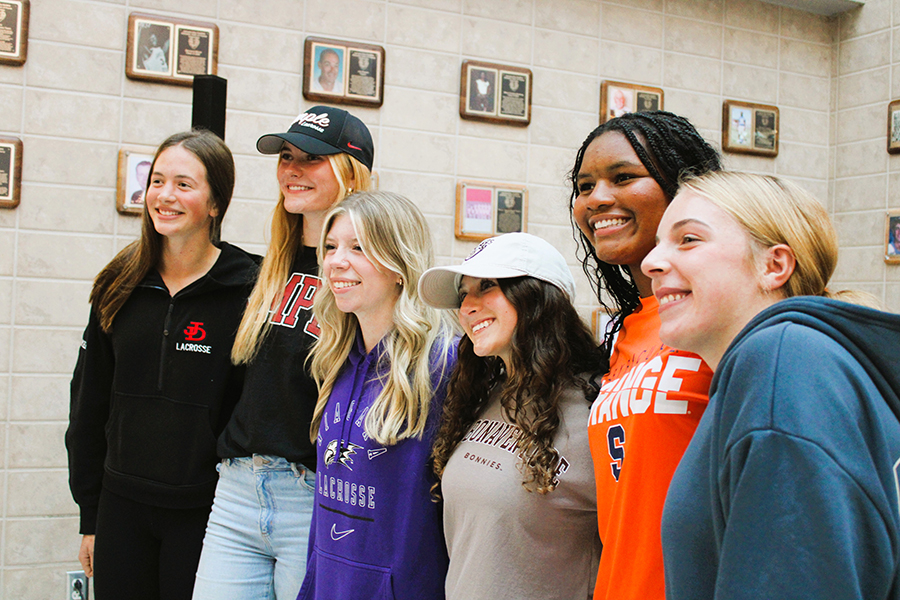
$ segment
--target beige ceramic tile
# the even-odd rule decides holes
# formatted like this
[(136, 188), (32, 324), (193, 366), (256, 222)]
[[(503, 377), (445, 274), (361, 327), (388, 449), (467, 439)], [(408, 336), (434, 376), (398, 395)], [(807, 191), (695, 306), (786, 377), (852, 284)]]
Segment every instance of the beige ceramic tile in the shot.
[[(260, 154), (256, 148), (257, 139), (265, 134), (286, 132), (292, 123), (302, 112), (298, 106), (293, 111), (272, 115), (265, 115), (247, 112), (227, 113), (226, 132), (225, 140), (235, 157), (236, 164), (239, 156), (268, 161), (272, 164), (272, 177), (274, 181), (275, 158)], [(252, 197), (270, 197), (266, 194), (251, 196)]]
[(456, 140), (450, 136), (444, 136), (390, 128), (383, 128), (380, 137), (380, 142), (375, 155), (381, 154), (380, 163), (384, 168), (431, 172), (437, 174), (454, 174)]
[[(128, 0), (129, 6), (135, 8), (147, 8), (157, 12), (169, 13), (174, 12), (176, 13), (185, 11), (185, 5), (183, 0)], [(203, 20), (208, 20), (216, 16), (216, 12), (217, 0), (192, 0), (190, 6), (190, 13)]]
[(786, 7), (781, 9), (781, 35), (795, 39), (827, 45), (831, 44), (836, 35), (838, 25), (836, 19), (819, 15), (806, 11), (791, 9)]
[(600, 67), (601, 79), (635, 82), (647, 85), (658, 86), (662, 83), (663, 61), (663, 53), (656, 49), (603, 41), (600, 46)]
[(834, 190), (834, 211), (839, 212), (846, 212), (877, 209), (884, 209), (887, 203), (887, 176), (882, 174), (845, 178), (840, 178), (835, 181)]
[[(72, 373), (81, 339), (81, 328), (63, 330), (59, 329), (46, 329), (18, 328), (13, 331), (13, 372), (20, 373), (51, 373), (55, 374)], [(24, 466), (60, 466), (55, 464)]]
[(0, 105), (4, 109), (0, 113), (0, 130), (7, 132), (19, 132), (23, 124), (23, 89), (19, 87), (5, 86), (0, 86)]
[(780, 52), (781, 56), (781, 70), (809, 76), (817, 76), (828, 77), (831, 73), (831, 57), (830, 48), (827, 46), (789, 39), (782, 39)]
[(488, 139), (466, 138), (459, 138), (456, 172), (460, 178), (480, 178), (494, 181), (525, 182), (527, 175), (527, 147), (522, 144), (512, 144)]
[(611, 0), (602, 2), (602, 11), (604, 11), (611, 6), (621, 5), (657, 12), (663, 12), (664, 4), (664, 0)]
[[(885, 310), (896, 314), (900, 314), (900, 284), (896, 283), (890, 283), (885, 285), (885, 293), (883, 299)], [(900, 269), (894, 268), (892, 269), (887, 269), (888, 273), (892, 273), (895, 274), (900, 273)]]
[(261, 27), (236, 23), (222, 23), (220, 27), (219, 63), (221, 66), (230, 65), (300, 74), (302, 69), (304, 38), (299, 31), (282, 31)]
[(73, 302), (73, 299), (87, 299), (92, 283), (79, 281), (47, 281), (19, 278), (16, 285), (15, 321), (17, 325), (70, 326), (79, 327), (83, 325), (85, 309), (83, 302)]
[[(392, 66), (385, 71), (385, 79), (386, 87), (391, 86), (419, 89), (444, 93), (459, 94), (461, 66), (461, 61), (458, 56), (401, 47), (389, 46), (387, 64)], [(395, 69), (393, 65), (401, 65)]]
[(115, 141), (118, 135), (118, 121), (120, 106), (118, 98), (89, 97), (74, 94), (32, 89), (25, 92), (25, 131), (30, 134), (35, 134), (103, 141)]
[(726, 28), (724, 32), (724, 49), (723, 56), (726, 61), (735, 62), (771, 68), (778, 68), (778, 59), (779, 41), (778, 37), (740, 29)]
[(29, 40), (41, 40), (66, 43), (83, 46), (121, 50), (125, 50), (127, 20), (124, 7), (76, 0), (42, 0), (30, 4), (29, 31)]
[(573, 113), (569, 111), (539, 107), (535, 107), (533, 111), (533, 118), (531, 126), (531, 143), (539, 145), (552, 146), (568, 149), (577, 147), (590, 131), (598, 125), (598, 116), (594, 113)]
[(722, 55), (722, 27), (718, 24), (670, 17), (666, 19), (664, 48), (668, 51), (691, 54), (711, 58), (721, 59)]
[(889, 27), (891, 16), (891, 0), (868, 0), (861, 7), (842, 14), (839, 19), (840, 39), (845, 40), (875, 32)]
[(10, 469), (56, 467), (66, 467), (66, 451), (64, 445), (64, 435), (67, 423), (11, 423), (8, 428), (9, 442), (8, 465)]
[(536, 34), (527, 26), (471, 17), (465, 17), (462, 22), (462, 40), (461, 45), (463, 56), (503, 63), (526, 64), (530, 62), (533, 38)]
[(666, 88), (673, 87), (699, 92), (712, 93), (719, 93), (721, 88), (721, 73), (718, 62), (711, 59), (671, 53), (666, 53), (663, 83)]
[(663, 17), (662, 13), (640, 10), (627, 6), (620, 6), (611, 4), (604, 6), (601, 28), (601, 36), (603, 40), (624, 42), (626, 43), (661, 48), (663, 43)]
[(463, 13), (468, 16), (480, 17), (515, 23), (530, 25), (532, 21), (533, 11), (533, 2), (529, 0), (463, 0)]
[(839, 57), (839, 70), (841, 75), (872, 69), (890, 64), (891, 40), (891, 31), (885, 31), (873, 35), (841, 42)]
[[(74, 369), (74, 361), (68, 373), (61, 375), (47, 375), (43, 374), (27, 375), (15, 375), (11, 377), (11, 396), (9, 417), (11, 421), (67, 421), (69, 414), (69, 404), (71, 373)], [(86, 297), (71, 300), (83, 310), (82, 328), (87, 324), (89, 307)]]
[(456, 128), (459, 117), (459, 97), (451, 95), (416, 90), (389, 88), (385, 90), (385, 103), (382, 109), (381, 122), (384, 126), (418, 130), (418, 131), (451, 134), (455, 133)]
[(69, 91), (77, 91), (101, 94), (119, 95), (124, 69), (122, 52), (73, 46), (63, 47), (53, 44), (33, 40), (28, 46), (28, 58), (26, 65), (28, 72), (28, 85), (38, 87)]
[[(294, 0), (266, 0), (264, 10), (256, 3), (239, 0), (218, 0), (218, 19), (248, 24), (255, 24), (297, 31), (303, 31), (304, 15), (304, 3), (299, 3)], [(215, 5), (215, 1), (210, 3)]]
[(233, 111), (249, 111), (276, 114), (290, 114), (294, 112), (301, 95), (302, 79), (300, 74), (288, 74), (240, 67), (221, 67), (218, 74), (228, 80), (227, 97), (227, 108)]
[(53, 231), (62, 231), (92, 233), (112, 233), (114, 221), (115, 193), (112, 189), (100, 190), (42, 185), (35, 183), (25, 183), (22, 187), (22, 201), (18, 209), (20, 220), (20, 226), (24, 229), (45, 229)]
[[(306, 0), (306, 29), (311, 33), (322, 34), (328, 37), (336, 37), (340, 39), (363, 40), (369, 40), (377, 43), (384, 40), (386, 6), (381, 2), (372, 2), (364, 0)], [(350, 14), (354, 18), (347, 18)]]
[[(512, 143), (528, 143), (530, 127), (503, 125), (495, 124), (473, 120), (460, 119), (457, 133), (457, 137), (467, 137), (491, 139), (497, 141), (504, 141)], [(535, 115), (533, 106), (532, 117), (533, 124)]]
[(51, 566), (23, 567), (8, 567), (3, 570), (2, 585), (0, 589), (0, 595), (4, 598), (14, 598), (18, 600), (45, 600), (62, 597), (60, 590), (64, 584), (65, 570), (81, 570), (77, 560), (77, 552), (80, 542), (81, 536), (76, 536), (78, 528), (77, 520), (72, 520), (72, 524), (68, 528), (66, 541), (57, 540), (57, 543), (64, 543), (69, 551), (65, 564), (56, 563)]
[(841, 213), (834, 215), (834, 222), (838, 235), (840, 249), (864, 246), (883, 244), (884, 210), (867, 212)]
[(804, 110), (792, 108), (782, 108), (780, 112), (780, 131), (781, 139), (788, 142), (796, 142), (827, 147), (829, 134), (829, 121), (828, 114), (824, 112)]
[(134, 100), (127, 100), (122, 103), (122, 142), (126, 144), (136, 144), (155, 148), (171, 134), (191, 129), (192, 111), (191, 105), (165, 104)]
[(828, 174), (827, 169), (827, 148), (823, 146), (816, 146), (794, 143), (783, 139), (779, 142), (778, 173), (787, 176), (825, 180)]
[(723, 67), (723, 93), (726, 98), (770, 104), (777, 104), (777, 87), (779, 73), (775, 70), (731, 63), (725, 63)]
[[(236, 179), (234, 197), (246, 200), (256, 200), (264, 202), (265, 210), (270, 210), (278, 197), (279, 190), (276, 178), (277, 159), (265, 155), (257, 154), (256, 156), (242, 155), (235, 155)], [(253, 138), (254, 143), (259, 135)]]
[(771, 4), (754, 0), (726, 0), (724, 21), (727, 26), (751, 30), (764, 33), (777, 34), (779, 30), (779, 8)]
[[(529, 185), (529, 221), (538, 224), (568, 227), (570, 223), (569, 212), (569, 190), (562, 186)], [(574, 260), (574, 248), (570, 255), (565, 256), (570, 262)]]
[(769, 157), (757, 156), (753, 155), (729, 153), (722, 153), (724, 167), (729, 170), (736, 170), (762, 174), (776, 174), (776, 166), (781, 164), (781, 156), (774, 161)]
[(455, 221), (454, 217), (447, 215), (443, 215), (437, 216), (426, 213), (426, 217), (430, 226), (435, 257), (435, 265), (441, 264), (445, 265), (450, 264), (458, 264), (461, 260), (451, 258), (454, 243)]
[(388, 4), (402, 4), (420, 7), (421, 8), (429, 8), (449, 12), (453, 12), (457, 13), (461, 11), (462, 4), (462, 0), (388, 0)]
[(819, 77), (809, 77), (791, 73), (779, 73), (779, 81), (778, 85), (779, 95), (779, 106), (786, 107), (790, 106), (815, 110), (829, 111), (831, 87), (829, 78)]
[[(80, 543), (80, 537), (77, 533), (77, 518), (30, 518), (10, 520), (6, 521), (6, 565), (16, 566), (21, 565), (33, 565), (43, 563), (59, 563), (71, 560), (74, 552), (76, 556)], [(57, 582), (62, 582), (64, 574), (60, 569)], [(58, 589), (63, 589), (58, 583)]]
[(233, 200), (223, 223), (223, 240), (243, 246), (248, 243), (265, 244), (269, 231), (272, 209), (275, 203), (258, 200), (249, 201), (243, 200)]
[(841, 111), (837, 114), (837, 140), (839, 144), (850, 142), (883, 138), (885, 134), (886, 112), (883, 106), (869, 105), (864, 107)]
[(717, 95), (712, 95), (680, 90), (666, 90), (664, 101), (664, 109), (687, 118), (695, 127), (701, 130), (713, 130), (717, 133), (711, 137), (719, 145), (722, 116), (722, 99)]
[(23, 182), (34, 181), (72, 185), (98, 186), (112, 188), (116, 185), (118, 153), (116, 146), (108, 143), (51, 139), (39, 137), (27, 137), (23, 140), (27, 153), (23, 165)]
[(573, 139), (569, 148), (551, 147), (533, 145), (529, 148), (528, 165), (528, 183), (559, 187), (564, 188), (568, 185), (567, 178), (569, 171), (573, 168), (576, 152), (591, 130), (587, 130), (579, 139)]
[(665, 6), (668, 14), (717, 23), (721, 23), (723, 19), (723, 0), (667, 0)]
[(541, 83), (533, 88), (532, 100), (534, 105), (594, 113), (599, 110), (599, 81), (596, 76), (577, 75), (552, 69), (537, 68), (533, 69), (535, 81)]
[(165, 85), (149, 82), (124, 78), (124, 97), (130, 99), (143, 99), (158, 102), (166, 102), (185, 103), (190, 104), (192, 101), (192, 88), (185, 86)]
[(535, 0), (535, 26), (539, 28), (546, 28), (565, 32), (590, 36), (597, 36), (600, 25), (600, 3), (593, 0), (568, 0), (565, 6), (567, 10), (560, 10), (560, 3), (555, 0)]
[(535, 65), (570, 72), (574, 71), (583, 74), (596, 75), (598, 66), (598, 44), (597, 40), (583, 38), (572, 35), (550, 31), (536, 31), (534, 40), (535, 52)]
[(838, 256), (838, 265), (831, 280), (837, 283), (847, 283), (879, 281), (883, 280), (884, 267), (883, 256), (883, 243), (867, 247), (842, 248)]
[(435, 215), (453, 216), (455, 212), (456, 179), (450, 176), (385, 170), (380, 173), (380, 188), (398, 193), (408, 198), (428, 214)]
[[(37, 232), (23, 232), (18, 233), (17, 271), (18, 277), (49, 277), (65, 279), (92, 279), (111, 258), (112, 247), (109, 237), (86, 236), (66, 234), (56, 235)], [(59, 252), (60, 248), (65, 248), (65, 252)]]
[(12, 276), (14, 269), (14, 261), (16, 242), (16, 233), (13, 231), (6, 231), (0, 230), (0, 276)]
[[(393, 5), (388, 7), (387, 38), (391, 45), (401, 46), (424, 50), (455, 53), (459, 51), (462, 20), (460, 16), (405, 6)], [(422, 23), (440, 21), (440, 27), (423, 27)], [(426, 71), (417, 71), (420, 76)]]
[[(13, 279), (4, 277), (0, 279), (0, 324), (7, 325), (12, 324), (13, 290)], [(5, 404), (2, 399), (5, 394), (5, 389), (6, 379), (0, 380), (0, 421), (5, 417)], [(0, 371), (5, 370), (5, 364)]]
[(838, 100), (837, 105), (840, 110), (869, 104), (882, 102), (886, 103), (890, 100), (891, 68), (886, 67), (868, 72), (839, 77), (838, 82)]
[(30, 517), (69, 516), (78, 514), (78, 509), (70, 494), (68, 484), (68, 473), (66, 469), (56, 470), (24, 471), (11, 471), (8, 475), (7, 517)]
[(867, 174), (875, 174), (885, 172), (887, 168), (887, 154), (885, 150), (885, 141), (881, 139), (840, 145), (837, 147), (836, 162), (836, 177), (844, 177)]

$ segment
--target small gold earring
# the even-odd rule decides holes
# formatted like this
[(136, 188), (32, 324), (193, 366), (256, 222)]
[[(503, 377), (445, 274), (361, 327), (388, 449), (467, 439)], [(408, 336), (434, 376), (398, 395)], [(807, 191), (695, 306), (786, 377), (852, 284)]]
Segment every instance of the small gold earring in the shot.
[(348, 188), (348, 195), (353, 193), (354, 191), (352, 187)]

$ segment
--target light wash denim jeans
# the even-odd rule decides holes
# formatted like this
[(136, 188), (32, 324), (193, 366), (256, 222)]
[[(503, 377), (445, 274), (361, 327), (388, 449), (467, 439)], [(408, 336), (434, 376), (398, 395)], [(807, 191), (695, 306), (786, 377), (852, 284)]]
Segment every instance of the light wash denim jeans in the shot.
[(212, 510), (207, 527), (192, 600), (295, 600), (305, 575), (308, 539), (315, 494), (315, 474), (299, 464), (291, 463), (280, 457), (255, 455), (251, 458), (224, 459), (219, 466), (219, 478)]

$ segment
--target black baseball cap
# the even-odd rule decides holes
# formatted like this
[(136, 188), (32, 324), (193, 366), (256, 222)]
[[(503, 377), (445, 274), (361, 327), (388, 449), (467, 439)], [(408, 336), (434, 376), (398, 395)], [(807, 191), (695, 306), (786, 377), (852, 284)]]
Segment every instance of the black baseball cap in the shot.
[(325, 106), (313, 106), (298, 116), (290, 126), (286, 133), (277, 133), (262, 135), (257, 142), (257, 150), (264, 154), (279, 154), (285, 141), (310, 154), (327, 155), (346, 153), (358, 160), (371, 171), (373, 166), (374, 146), (370, 132), (363, 122), (343, 109)]

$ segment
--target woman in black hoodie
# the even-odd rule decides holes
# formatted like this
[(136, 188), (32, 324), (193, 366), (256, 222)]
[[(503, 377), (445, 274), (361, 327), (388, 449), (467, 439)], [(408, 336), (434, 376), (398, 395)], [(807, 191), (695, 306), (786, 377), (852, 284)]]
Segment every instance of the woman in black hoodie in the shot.
[(241, 388), (242, 370), (230, 363), (231, 346), (257, 270), (257, 257), (219, 240), (222, 221), (234, 188), (234, 163), (228, 147), (212, 133), (200, 130), (175, 134), (161, 144), (154, 158), (146, 192), (140, 239), (123, 249), (96, 277), (90, 298), (92, 306), (71, 385), (70, 423), (66, 434), (72, 495), (80, 507), (82, 540), (79, 558), (88, 576), (95, 576), (95, 599), (190, 598), (217, 478), (216, 438), (226, 423)]

